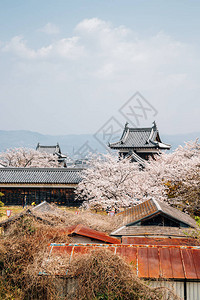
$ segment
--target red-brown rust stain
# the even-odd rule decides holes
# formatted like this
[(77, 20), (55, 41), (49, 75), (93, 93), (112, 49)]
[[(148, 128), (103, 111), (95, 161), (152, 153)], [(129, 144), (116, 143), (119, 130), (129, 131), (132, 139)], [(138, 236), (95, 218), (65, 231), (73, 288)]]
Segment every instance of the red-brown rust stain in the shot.
[(193, 246), (197, 245), (197, 243), (196, 239), (190, 238), (158, 238), (134, 237), (122, 237), (122, 244), (126, 244), (141, 245), (178, 245)]
[(59, 246), (55, 245), (57, 246), (52, 246), (52, 251), (50, 250), (52, 254), (60, 254), (62, 255), (71, 254), (72, 246)]
[(148, 251), (147, 247), (143, 248), (143, 247), (139, 248), (138, 249), (138, 276), (140, 277), (147, 278), (149, 277), (148, 266), (148, 256), (147, 249)]
[(77, 224), (79, 225), (69, 227), (68, 230), (69, 234), (73, 234), (74, 233), (79, 235), (84, 236), (98, 240), (102, 241), (106, 243), (115, 244), (121, 244), (120, 240), (116, 239), (118, 238), (111, 237), (105, 233), (103, 232), (97, 231), (90, 228), (81, 224)]
[(171, 265), (170, 253), (169, 248), (161, 248), (159, 249), (160, 259), (161, 276), (163, 278), (173, 278), (172, 266)]
[(158, 248), (149, 247), (148, 250), (148, 267), (149, 277), (152, 278), (159, 278), (160, 276), (160, 272), (159, 259)]
[(200, 250), (194, 249), (192, 250), (190, 251), (192, 251), (193, 259), (195, 267), (196, 273), (199, 280), (200, 278)]
[(179, 248), (171, 248), (169, 249), (170, 253), (170, 257), (171, 263), (172, 268), (173, 278), (178, 278), (182, 279), (185, 278), (183, 266), (180, 250)]
[(196, 272), (193, 258), (192, 251), (191, 249), (181, 249), (181, 253), (182, 253), (184, 267), (185, 273), (185, 278), (190, 279), (198, 279), (197, 273)]
[(91, 247), (85, 246), (75, 246), (74, 249), (74, 254), (72, 255), (79, 255), (86, 254), (95, 248), (92, 246)]
[(137, 267), (137, 248), (135, 247), (128, 247), (120, 246), (122, 247), (117, 247), (116, 252), (116, 254), (123, 258), (126, 262), (132, 266), (135, 271)]

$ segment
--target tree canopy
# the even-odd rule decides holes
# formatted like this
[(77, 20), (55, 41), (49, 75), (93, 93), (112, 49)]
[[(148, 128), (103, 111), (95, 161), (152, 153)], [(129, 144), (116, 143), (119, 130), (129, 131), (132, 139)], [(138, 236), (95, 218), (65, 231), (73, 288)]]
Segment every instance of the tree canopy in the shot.
[(56, 156), (55, 156), (51, 154), (37, 151), (33, 149), (23, 148), (16, 148), (12, 149), (8, 149), (7, 151), (0, 153), (0, 163), (6, 167), (39, 167), (60, 167), (60, 166), (57, 160)]
[(162, 153), (155, 158), (148, 161), (145, 168), (141, 169), (137, 163), (132, 163), (127, 159), (119, 160), (118, 157), (109, 154), (98, 156), (94, 156), (91, 160), (89, 168), (84, 171), (83, 180), (79, 185), (77, 191), (77, 197), (81, 197), (85, 200), (85, 204), (91, 207), (100, 207), (104, 209), (108, 207), (113, 208), (128, 207), (146, 199), (153, 197), (159, 200), (168, 202), (168, 203), (181, 208), (181, 210), (189, 212), (196, 215), (200, 214), (200, 145), (197, 139), (196, 141), (186, 143), (184, 147), (180, 146), (173, 152), (169, 153)]

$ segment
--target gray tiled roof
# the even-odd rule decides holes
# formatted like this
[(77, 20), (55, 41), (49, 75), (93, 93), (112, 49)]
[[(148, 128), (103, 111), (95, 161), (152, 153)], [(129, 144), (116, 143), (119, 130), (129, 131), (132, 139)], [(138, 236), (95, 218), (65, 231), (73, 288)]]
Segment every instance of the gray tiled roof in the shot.
[(152, 127), (144, 128), (130, 128), (126, 125), (125, 127), (122, 135), (120, 141), (113, 143), (109, 144), (110, 148), (116, 149), (123, 148), (130, 148), (134, 149), (143, 148), (164, 148), (169, 149), (171, 145), (164, 144), (161, 142), (158, 131), (156, 125)]
[(0, 168), (0, 184), (5, 184), (16, 183), (21, 184), (23, 183), (28, 184), (32, 183), (45, 184), (76, 184), (80, 182), (81, 180), (81, 173), (83, 169), (73, 168)]
[(184, 213), (179, 210), (175, 208), (174, 208), (166, 203), (165, 202), (157, 201), (153, 200), (156, 202), (157, 202), (158, 210), (162, 211), (162, 212), (171, 217), (181, 221), (182, 222), (189, 225), (189, 226), (193, 227), (197, 227), (195, 220), (191, 218), (188, 214)]
[(148, 200), (143, 202), (137, 205), (118, 214), (118, 215), (121, 219), (123, 224), (126, 225), (130, 224), (135, 225), (138, 221), (143, 220), (158, 213), (162, 213), (170, 217), (188, 225), (191, 227), (196, 227), (196, 222), (190, 216), (167, 204), (163, 202), (154, 199), (150, 199)]

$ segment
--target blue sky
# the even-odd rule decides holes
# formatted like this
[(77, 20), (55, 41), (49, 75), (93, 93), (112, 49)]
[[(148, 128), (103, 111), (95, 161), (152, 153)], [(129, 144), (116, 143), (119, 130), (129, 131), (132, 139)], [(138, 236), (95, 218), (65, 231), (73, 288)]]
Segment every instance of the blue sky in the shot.
[[(139, 0), (125, 1), (94, 0), (88, 1), (51, 1), (22, 1), (0, 0), (0, 100), (1, 112), (0, 129), (5, 130), (25, 129), (49, 134), (92, 133), (96, 132), (112, 117), (121, 124), (125, 124), (126, 118), (120, 113), (120, 109), (132, 95), (139, 91), (155, 110), (149, 110), (147, 115), (141, 115), (138, 123), (131, 116), (134, 124), (140, 126), (150, 125), (155, 118), (162, 133), (179, 133), (200, 131), (199, 115), (200, 111), (200, 88), (199, 84), (200, 76), (200, 38), (200, 1), (196, 0), (186, 1)], [(135, 97), (135, 107), (138, 103)]]

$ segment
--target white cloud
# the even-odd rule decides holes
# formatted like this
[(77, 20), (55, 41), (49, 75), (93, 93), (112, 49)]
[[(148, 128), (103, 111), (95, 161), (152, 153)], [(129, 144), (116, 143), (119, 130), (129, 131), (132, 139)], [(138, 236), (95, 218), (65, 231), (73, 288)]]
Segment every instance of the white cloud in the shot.
[(44, 27), (40, 28), (39, 31), (49, 35), (54, 35), (59, 33), (60, 31), (58, 26), (52, 23), (47, 23)]
[[(143, 38), (134, 31), (124, 26), (114, 27), (111, 23), (95, 18), (82, 20), (75, 28), (72, 36), (62, 36), (62, 38), (54, 38), (53, 42), (38, 48), (29, 47), (25, 39), (21, 36), (14, 37), (6, 43), (0, 45), (0, 51), (8, 53), (6, 59), (16, 57), (11, 69), (7, 68), (7, 78), (0, 70), (0, 77), (6, 79), (5, 99), (7, 96), (6, 92), (9, 88), (11, 95), (13, 89), (13, 99), (20, 93), (24, 94), (24, 84), (26, 83), (27, 89), (26, 93), (28, 98), (30, 93), (33, 100), (42, 96), (46, 118), (49, 118), (56, 113), (55, 107), (49, 105), (50, 100), (59, 99), (59, 103), (63, 109), (58, 111), (58, 119), (63, 128), (77, 127), (77, 132), (81, 127), (82, 132), (91, 132), (91, 123), (96, 124), (94, 130), (102, 125), (106, 118), (112, 116), (114, 109), (118, 109), (127, 98), (137, 90), (148, 93), (145, 97), (154, 99), (153, 105), (158, 109), (160, 119), (170, 125), (172, 132), (179, 121), (181, 130), (187, 129), (192, 123), (187, 124), (177, 115), (175, 119), (173, 112), (174, 102), (179, 109), (183, 102), (187, 102), (187, 97), (192, 97), (194, 104), (189, 103), (182, 108), (193, 115), (197, 111), (193, 108), (198, 105), (198, 96), (200, 92), (198, 70), (200, 65), (198, 51), (192, 46), (176, 40), (162, 32)], [(41, 131), (39, 126), (45, 126), (41, 121), (34, 130)], [(12, 94), (8, 100), (12, 101)], [(69, 116), (66, 118), (66, 111)]]
[(2, 47), (2, 51), (5, 52), (9, 52), (15, 55), (25, 59), (30, 58), (30, 59), (36, 57), (36, 53), (35, 51), (31, 49), (26, 46), (26, 42), (24, 40), (22, 36), (15, 36), (7, 43), (6, 44), (6, 45)]
[(10, 53), (19, 57), (23, 59), (35, 59), (35, 60), (58, 58), (74, 59), (78, 58), (83, 55), (84, 51), (84, 47), (81, 45), (79, 45), (79, 39), (78, 37), (66, 38), (61, 39), (45, 47), (42, 47), (36, 50), (32, 49), (27, 46), (27, 43), (22, 36), (15, 36), (7, 43), (2, 47), (2, 51)]

